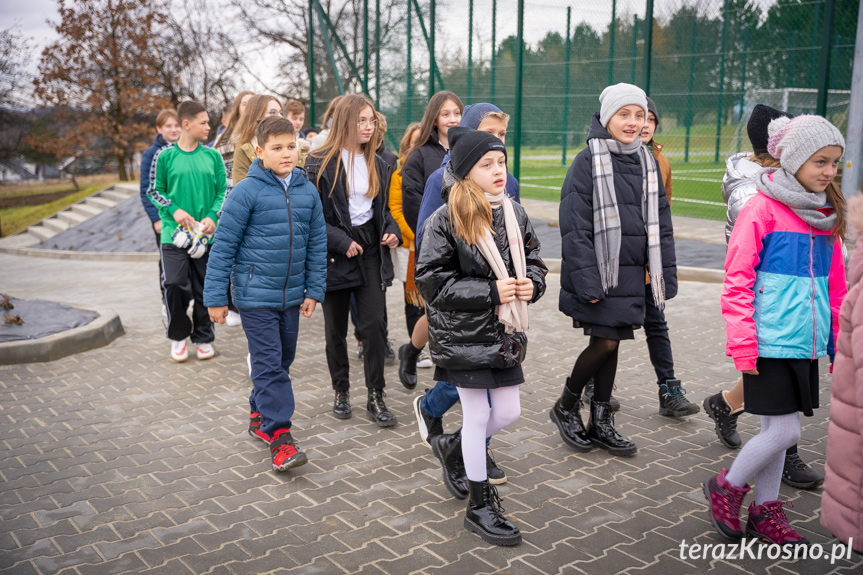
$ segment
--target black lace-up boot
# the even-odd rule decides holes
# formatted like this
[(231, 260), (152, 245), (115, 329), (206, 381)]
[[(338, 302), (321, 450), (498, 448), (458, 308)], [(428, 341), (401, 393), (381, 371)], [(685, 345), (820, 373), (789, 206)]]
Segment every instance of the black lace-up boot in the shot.
[(565, 443), (580, 452), (589, 452), (594, 446), (587, 435), (580, 411), (583, 406), (581, 395), (572, 393), (568, 388), (569, 378), (567, 383), (561, 396), (554, 405), (550, 413), (550, 418), (558, 427), (561, 437)]
[(587, 428), (587, 435), (595, 446), (608, 450), (610, 454), (618, 456), (633, 456), (638, 449), (634, 443), (620, 435), (614, 428), (613, 411), (609, 403), (591, 401), (591, 416)]
[(346, 419), (350, 418), (352, 414), (349, 402), (349, 392), (346, 390), (342, 391), (336, 390), (333, 409), (333, 413), (337, 419)]
[(464, 524), (465, 528), (478, 534), (485, 541), (496, 545), (511, 546), (519, 544), (522, 538), (519, 529), (501, 515), (505, 511), (501, 505), (501, 500), (495, 487), (486, 480), (482, 482), (469, 481), (470, 500), (468, 504)]
[(370, 420), (375, 422), (379, 427), (390, 427), (396, 425), (397, 421), (395, 416), (387, 408), (383, 399), (383, 390), (379, 389), (369, 389), (368, 393), (367, 414)]
[(440, 462), (443, 470), (443, 479), (445, 485), (452, 495), (458, 499), (465, 499), (468, 495), (468, 487), (461, 446), (461, 438), (460, 431), (454, 434), (442, 434), (429, 438), (433, 452)]
[(739, 415), (743, 412), (743, 407), (733, 410), (724, 398), (722, 392), (705, 398), (703, 405), (706, 413), (715, 423), (715, 432), (721, 443), (727, 447), (732, 449), (736, 449), (740, 448), (742, 442), (736, 428)]
[(685, 396), (680, 380), (676, 379), (669, 379), (660, 384), (658, 392), (660, 405), (659, 410), (660, 415), (672, 417), (680, 417), (692, 415), (698, 413), (700, 410), (699, 406), (689, 401)]

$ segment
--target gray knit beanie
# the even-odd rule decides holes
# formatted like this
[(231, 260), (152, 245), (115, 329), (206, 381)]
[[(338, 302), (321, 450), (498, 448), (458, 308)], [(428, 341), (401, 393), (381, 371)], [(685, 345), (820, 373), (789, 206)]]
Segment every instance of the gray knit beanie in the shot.
[(767, 150), (770, 155), (779, 160), (781, 165), (788, 173), (795, 175), (803, 164), (819, 150), (828, 146), (838, 146), (842, 148), (844, 154), (845, 142), (841, 132), (826, 119), (816, 115), (802, 115), (794, 118), (780, 117), (771, 121), (767, 128), (769, 137)]
[(648, 106), (646, 94), (642, 89), (634, 85), (625, 83), (618, 83), (603, 90), (599, 97), (601, 103), (600, 116), (601, 126), (606, 127), (610, 119), (617, 111), (626, 106), (631, 105), (637, 105), (644, 109), (645, 117), (648, 112)]

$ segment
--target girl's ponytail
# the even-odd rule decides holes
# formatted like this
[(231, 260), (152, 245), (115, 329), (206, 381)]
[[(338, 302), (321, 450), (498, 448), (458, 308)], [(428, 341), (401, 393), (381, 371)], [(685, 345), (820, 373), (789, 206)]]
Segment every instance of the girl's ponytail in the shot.
[(470, 245), (476, 245), (492, 225), (492, 208), (482, 189), (471, 180), (457, 180), (453, 185), (448, 198), (450, 220), (455, 232), (455, 236), (461, 238)]
[(827, 203), (832, 206), (836, 215), (836, 220), (831, 233), (831, 239), (834, 240), (838, 237), (844, 240), (846, 236), (847, 226), (847, 203), (844, 196), (835, 182), (831, 182), (825, 190)]

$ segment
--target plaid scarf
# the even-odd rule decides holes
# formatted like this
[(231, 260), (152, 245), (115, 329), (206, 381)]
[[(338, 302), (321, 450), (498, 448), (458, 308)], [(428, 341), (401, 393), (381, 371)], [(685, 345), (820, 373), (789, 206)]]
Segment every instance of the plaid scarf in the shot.
[(605, 293), (618, 285), (619, 262), (621, 243), (621, 225), (614, 186), (611, 154), (624, 155), (639, 154), (643, 176), (642, 210), (648, 244), (648, 270), (655, 304), (658, 309), (664, 309), (664, 282), (662, 268), (658, 206), (659, 179), (656, 164), (639, 138), (630, 144), (625, 144), (613, 139), (592, 138), (588, 142), (592, 155), (594, 232), (594, 244), (601, 282)]

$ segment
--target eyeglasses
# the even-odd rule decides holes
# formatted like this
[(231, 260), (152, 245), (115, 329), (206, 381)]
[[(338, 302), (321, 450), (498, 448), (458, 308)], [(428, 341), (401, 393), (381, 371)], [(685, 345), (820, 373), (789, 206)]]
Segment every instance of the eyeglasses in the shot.
[(377, 119), (367, 120), (364, 119), (357, 122), (358, 127), (362, 127), (361, 128), (366, 126), (375, 127), (377, 123)]

